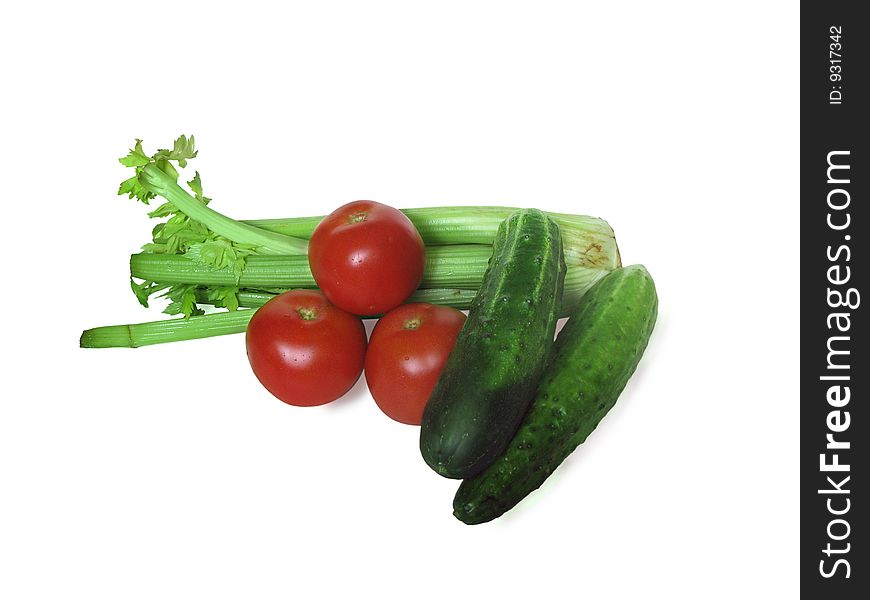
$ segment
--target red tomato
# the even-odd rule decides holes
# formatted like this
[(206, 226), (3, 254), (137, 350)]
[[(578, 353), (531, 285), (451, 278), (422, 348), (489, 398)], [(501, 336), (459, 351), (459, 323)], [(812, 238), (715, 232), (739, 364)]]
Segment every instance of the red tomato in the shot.
[(378, 321), (372, 333), (365, 363), (366, 378), (369, 389), (374, 399), (383, 412), (395, 420), (406, 424), (417, 425), (421, 423), (424, 408), (433, 390), (466, 318), (462, 312), (452, 308), (423, 303), (402, 305), (391, 311)]
[(422, 278), (425, 256), (423, 240), (411, 221), (401, 212), (391, 207), (372, 201), (363, 200), (349, 203), (339, 208), (322, 220), (315, 229), (309, 243), (309, 264), (315, 281), (331, 303), (356, 315), (372, 315), (385, 313), (405, 301), (417, 288)]
[(247, 355), (256, 377), (275, 396), (286, 403), (297, 406), (313, 406), (328, 403), (340, 397), (353, 387), (363, 369), (366, 350), (366, 336), (364, 327), (360, 319), (330, 304), (319, 291), (305, 290), (294, 290), (276, 296), (259, 309), (249, 323), (246, 334)]

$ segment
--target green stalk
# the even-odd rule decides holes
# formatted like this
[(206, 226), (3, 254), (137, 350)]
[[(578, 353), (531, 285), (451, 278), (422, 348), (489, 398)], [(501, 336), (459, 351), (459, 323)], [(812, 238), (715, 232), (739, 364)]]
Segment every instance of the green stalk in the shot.
[[(445, 207), (401, 209), (420, 233), (427, 246), (465, 244), (491, 244), (501, 222), (517, 208), (497, 206), (452, 206)], [(619, 252), (612, 228), (606, 221), (595, 217), (550, 212), (546, 213), (559, 224), (563, 240), (563, 246), (567, 263), (612, 269), (620, 266)], [(266, 230), (299, 239), (308, 239), (323, 216), (281, 219), (248, 220), (244, 223)]]
[[(142, 253), (131, 256), (130, 266), (132, 277), (173, 285), (182, 284), (205, 286), (223, 286), (262, 289), (316, 288), (306, 257), (290, 256), (252, 256), (247, 259), (245, 270), (238, 276), (229, 268), (218, 270), (195, 262), (182, 255), (174, 255)], [(453, 288), (475, 290), (480, 286), (491, 254), (491, 247), (476, 245), (427, 247), (426, 265), (420, 289)], [(608, 268), (568, 265), (563, 302), (567, 307), (574, 307), (586, 289), (612, 269)]]
[[(130, 261), (131, 275), (136, 278), (168, 284), (190, 284), (208, 286), (234, 286), (252, 288), (312, 288), (316, 287), (306, 256), (255, 255), (247, 258), (244, 271), (238, 276), (229, 268), (218, 269), (196, 262), (182, 255), (143, 253), (132, 255)], [(453, 288), (476, 289), (480, 284), (493, 249), (489, 246), (477, 245), (430, 246), (426, 250), (426, 260), (421, 288)]]
[(243, 332), (255, 310), (239, 310), (228, 312), (218, 312), (205, 315), (135, 324), (97, 327), (83, 332), (80, 339), (80, 348), (102, 348), (119, 347), (134, 348), (142, 346), (210, 337), (228, 334)]
[[(601, 278), (606, 275), (608, 271), (593, 269), (575, 268), (568, 271), (565, 280), (561, 311), (561, 316), (566, 316), (574, 312), (582, 296)], [(474, 297), (477, 293), (477, 289), (418, 289), (406, 302), (424, 302), (449, 306), (461, 309), (469, 308)], [(245, 289), (240, 291), (237, 295), (240, 307), (247, 308), (257, 308), (286, 289), (276, 289), (272, 291), (266, 291)], [(197, 304), (209, 304), (206, 288), (197, 289)]]
[[(225, 312), (218, 312), (204, 315), (133, 324), (97, 327), (83, 332), (80, 339), (80, 348), (98, 348), (121, 347), (130, 348), (244, 332), (255, 311), (250, 309)], [(467, 290), (446, 289), (432, 290), (419, 290), (409, 298), (407, 302), (425, 302), (463, 309), (468, 308), (476, 292)], [(261, 306), (277, 294), (251, 291), (239, 293), (240, 305), (255, 308)], [(206, 303), (205, 290), (202, 290), (202, 300)]]
[[(244, 332), (256, 308), (262, 305), (277, 294), (252, 290), (243, 290), (238, 295), (241, 306), (250, 308), (234, 311), (213, 313), (205, 315), (134, 324), (99, 327), (84, 331), (79, 342), (82, 348), (135, 347), (210, 337)], [(568, 316), (576, 307), (582, 297), (590, 287), (609, 271), (595, 269), (586, 269), (578, 267), (566, 274), (562, 306), (559, 314), (563, 317)], [(420, 289), (409, 298), (407, 302), (424, 302), (466, 309), (470, 307), (476, 291), (459, 289)], [(206, 290), (198, 290), (198, 302), (207, 303)]]
[(179, 210), (192, 219), (201, 223), (216, 233), (237, 243), (255, 246), (265, 252), (278, 254), (307, 255), (307, 241), (257, 227), (230, 218), (208, 207), (179, 186), (174, 179), (154, 164), (149, 164), (143, 168), (141, 176), (149, 190), (167, 200)]
[[(434, 207), (426, 208), (401, 209), (418, 230), (427, 245), (465, 244), (491, 244), (497, 228), (501, 221), (515, 209), (500, 207)], [(303, 239), (310, 239), (314, 229), (324, 216), (298, 218), (251, 220), (243, 222), (263, 229)]]
[[(476, 290), (452, 289), (418, 289), (408, 299), (405, 303), (427, 303), (453, 307), (459, 309), (468, 309), (476, 294)], [(271, 292), (252, 290), (242, 290), (237, 295), (240, 307), (247, 308), (258, 308), (277, 295), (287, 290)], [(197, 289), (197, 304), (209, 304), (205, 288)], [(382, 315), (374, 315), (366, 318), (377, 318)]]

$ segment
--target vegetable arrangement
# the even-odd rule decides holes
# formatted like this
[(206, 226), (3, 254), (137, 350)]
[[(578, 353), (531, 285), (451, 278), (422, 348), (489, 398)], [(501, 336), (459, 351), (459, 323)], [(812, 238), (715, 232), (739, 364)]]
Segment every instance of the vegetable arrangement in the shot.
[[(641, 265), (623, 268), (612, 230), (605, 221), (591, 217), (503, 207), (443, 207), (399, 210), (373, 201), (350, 202), (325, 217), (239, 221), (212, 210), (198, 171), (182, 188), (179, 173), (197, 153), (193, 137), (180, 136), (171, 148), (146, 155), (140, 139), (120, 162), (134, 173), (120, 185), (119, 193), (147, 204), (159, 197), (164, 201), (148, 215), (162, 220), (152, 229), (152, 240), (130, 259), (130, 286), (144, 308), (155, 295), (170, 300), (164, 311), (177, 319), (98, 327), (82, 333), (80, 345), (88, 348), (133, 347), (245, 332), (247, 355), (255, 376), (276, 398), (295, 406), (314, 406), (337, 400), (353, 386), (363, 372), (375, 403), (388, 417), (420, 428), (420, 451), (426, 463), (441, 476), (463, 479), (454, 501), (454, 515), (468, 525), (496, 519), (541, 485), (552, 472), (590, 434), (613, 405), (638, 364), (652, 332), (657, 314), (657, 296), (651, 277)], [(381, 316), (368, 341), (361, 318)], [(566, 316), (569, 320), (554, 342), (557, 318)]]

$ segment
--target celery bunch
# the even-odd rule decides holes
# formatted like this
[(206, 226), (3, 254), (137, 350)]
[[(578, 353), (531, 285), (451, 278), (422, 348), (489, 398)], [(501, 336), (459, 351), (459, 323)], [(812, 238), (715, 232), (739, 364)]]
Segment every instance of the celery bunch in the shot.
[[(201, 176), (197, 171), (185, 189), (180, 185), (178, 167), (184, 168), (197, 154), (193, 137), (179, 136), (172, 149), (159, 150), (150, 156), (143, 151), (141, 139), (120, 162), (135, 172), (122, 183), (118, 193), (148, 204), (159, 196), (165, 202), (150, 212), (149, 217), (165, 219), (152, 229), (152, 240), (130, 259), (131, 286), (139, 302), (148, 308), (150, 298), (158, 293), (171, 301), (164, 311), (180, 318), (136, 324), (99, 327), (83, 332), (80, 342), (81, 347), (132, 347), (243, 332), (255, 309), (276, 294), (288, 289), (316, 287), (307, 261), (307, 241), (322, 216), (238, 221), (213, 210), (203, 192)], [(484, 275), (491, 252), (491, 245), (499, 225), (515, 208), (466, 206), (407, 209), (403, 210), (419, 231), (427, 247), (423, 282), (408, 302), (428, 302), (468, 309)], [(596, 281), (621, 264), (612, 228), (604, 221), (593, 217), (556, 213), (548, 213), (560, 225), (567, 268), (562, 311), (569, 312)], [(205, 314), (203, 306), (223, 308), (227, 311)]]

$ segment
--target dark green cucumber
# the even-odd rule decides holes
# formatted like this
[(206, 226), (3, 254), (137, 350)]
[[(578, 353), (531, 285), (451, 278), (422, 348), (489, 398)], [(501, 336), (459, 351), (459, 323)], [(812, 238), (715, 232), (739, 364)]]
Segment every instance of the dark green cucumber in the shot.
[(421, 428), (420, 447), (424, 459), (438, 474), (453, 478), (467, 478), (482, 470), (506, 449), (529, 404), (553, 341), (560, 306), (566, 269), (559, 226), (538, 209), (516, 211), (502, 222), (494, 239), (493, 252), (480, 288), (472, 303), (469, 314), (424, 412)]
[(644, 266), (636, 265), (612, 271), (589, 290), (558, 336), (532, 404), (507, 451), (482, 473), (462, 483), (454, 499), (454, 515), (466, 524), (483, 523), (499, 517), (540, 486), (554, 470), (578, 445), (582, 444), (614, 404), (639, 362), (655, 324), (658, 301), (653, 281)]

